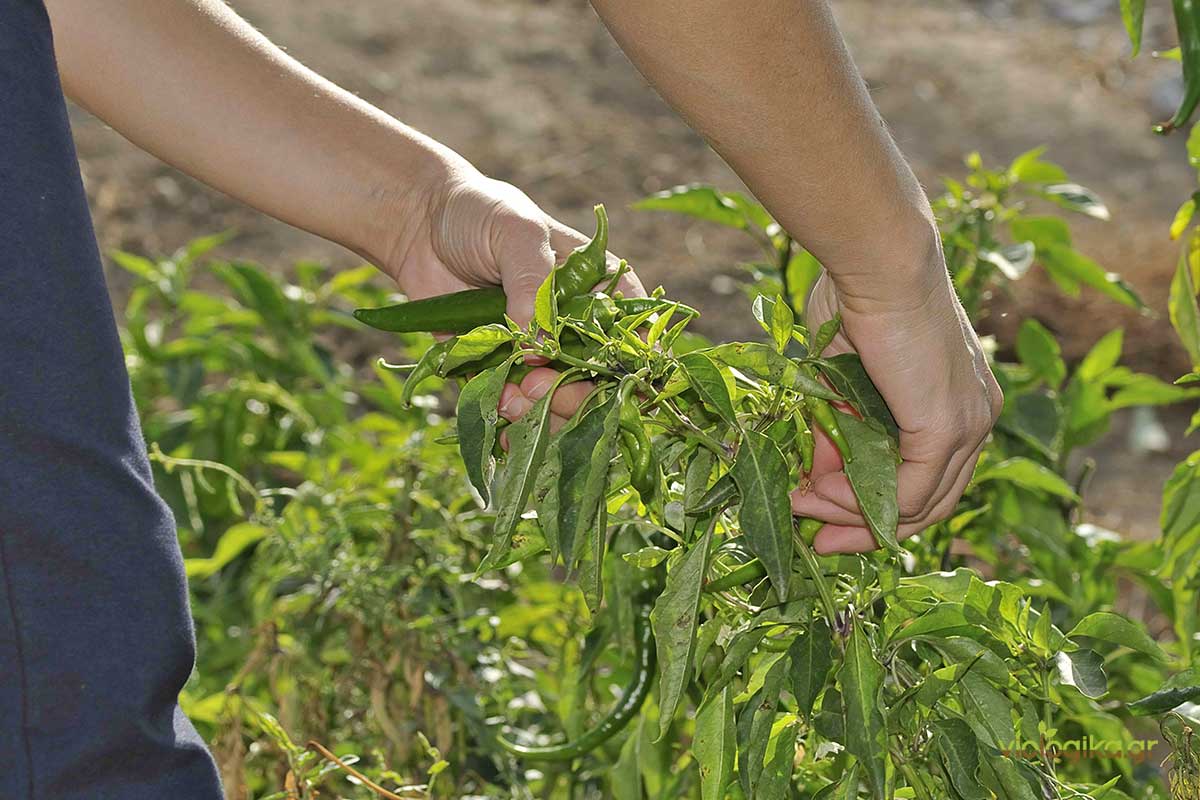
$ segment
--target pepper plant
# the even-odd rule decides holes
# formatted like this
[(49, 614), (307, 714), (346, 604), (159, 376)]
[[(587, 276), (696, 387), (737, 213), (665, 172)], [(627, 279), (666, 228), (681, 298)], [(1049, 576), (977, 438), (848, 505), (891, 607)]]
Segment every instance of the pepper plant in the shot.
[[(505, 319), (467, 329), (451, 313), (433, 318), (424, 302), (360, 311), (357, 317), (387, 330), (461, 330), (410, 367), (409, 388), (430, 375), (469, 377), (459, 395), (457, 439), (467, 474), (496, 519), (480, 573), (533, 561), (558, 565), (577, 582), (597, 630), (631, 630), (639, 640), (627, 687), (616, 707), (593, 729), (574, 733), (550, 711), (520, 718), (521, 728), (497, 730), (495, 743), (520, 763), (575, 762), (580, 767), (532, 772), (535, 789), (551, 795), (561, 781), (618, 797), (671, 796), (694, 792), (703, 797), (920, 797), (1121, 797), (1119, 773), (1097, 781), (1077, 780), (1046, 755), (1025, 759), (1013, 743), (1046, 741), (1063, 713), (1113, 727), (1094, 701), (1108, 691), (1101, 652), (1113, 646), (1131, 651), (1154, 666), (1167, 658), (1139, 625), (1105, 610), (1084, 615), (1064, 632), (1039, 600), (1014, 583), (986, 580), (969, 568), (918, 574), (904, 567), (896, 534), (896, 425), (855, 356), (823, 357), (838, 321), (812, 332), (800, 325), (784, 297), (757, 296), (752, 309), (771, 343), (727, 343), (678, 353), (673, 347), (696, 312), (661, 295), (633, 302), (610, 294), (616, 274), (600, 290), (571, 295), (556, 290), (559, 276), (582, 272), (604, 278), (607, 225), (599, 207), (597, 236), (550, 276), (538, 296), (535, 322), (526, 330)], [(881, 552), (870, 556), (817, 557), (810, 547), (820, 522), (792, 517), (787, 493), (809, 476), (815, 435), (833, 441)], [(561, 370), (553, 388), (501, 437), (496, 407), (502, 387), (532, 355)], [(555, 389), (581, 379), (595, 385), (566, 427), (551, 431), (549, 408)], [(613, 758), (608, 746), (644, 702), (642, 716)], [(658, 657), (655, 680), (644, 674), (651, 667), (644, 617)], [(666, 781), (646, 763), (669, 764)], [(1001, 469), (996, 480), (1022, 481)]]

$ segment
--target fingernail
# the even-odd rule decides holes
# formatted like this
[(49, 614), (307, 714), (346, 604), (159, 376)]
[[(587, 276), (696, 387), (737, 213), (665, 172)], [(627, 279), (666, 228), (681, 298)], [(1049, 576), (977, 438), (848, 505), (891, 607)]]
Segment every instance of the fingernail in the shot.
[(538, 377), (527, 385), (522, 385), (521, 389), (523, 394), (532, 401), (540, 400), (547, 392), (554, 379), (549, 377)]
[(529, 411), (533, 404), (522, 394), (516, 392), (499, 410), (501, 415), (510, 421), (514, 421)]

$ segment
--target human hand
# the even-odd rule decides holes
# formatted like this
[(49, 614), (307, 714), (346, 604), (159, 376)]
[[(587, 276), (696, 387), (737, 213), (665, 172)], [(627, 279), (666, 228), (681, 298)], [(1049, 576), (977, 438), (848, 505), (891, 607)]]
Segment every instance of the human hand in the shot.
[[(955, 293), (935, 237), (918, 278), (883, 287), (884, 279), (876, 277), (872, 289), (858, 292), (836, 286), (828, 273), (822, 275), (811, 292), (806, 314), (808, 326), (814, 330), (840, 312), (842, 329), (826, 353), (856, 352), (899, 425), (901, 463), (898, 478), (901, 540), (949, 516), (969, 481), (989, 431), (1002, 409), (1003, 397), (978, 340)], [(826, 437), (818, 434), (810, 485), (792, 492), (793, 512), (827, 522), (813, 544), (819, 553), (862, 552), (877, 547), (862, 515), (836, 449)]]
[[(486, 286), (502, 285), (508, 298), (507, 314), (517, 323), (526, 326), (533, 317), (536, 292), (555, 264), (563, 261), (572, 250), (588, 241), (587, 237), (543, 212), (526, 194), (510, 184), (488, 178), (467, 165), (454, 168), (448, 178), (440, 178), (406, 216), (411, 223), (389, 244), (382, 268), (395, 279), (412, 300)], [(558, 372), (542, 366), (531, 370), (519, 384), (508, 384), (500, 396), (500, 413), (511, 422), (522, 417), (556, 380)], [(583, 381), (562, 386), (551, 401), (551, 430), (560, 428), (592, 389), (592, 383)], [(617, 286), (625, 297), (646, 296), (637, 275), (627, 271)], [(618, 260), (609, 253), (609, 271), (615, 271)]]

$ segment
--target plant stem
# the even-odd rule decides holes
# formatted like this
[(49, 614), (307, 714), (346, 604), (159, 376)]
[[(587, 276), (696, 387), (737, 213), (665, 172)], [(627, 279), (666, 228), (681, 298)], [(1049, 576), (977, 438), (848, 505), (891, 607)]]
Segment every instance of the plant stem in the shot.
[(560, 350), (556, 353), (546, 352), (539, 353), (551, 359), (557, 360), (575, 367), (610, 377), (616, 377), (617, 373), (603, 366), (575, 357)]
[(816, 586), (823, 610), (831, 631), (837, 631), (837, 610), (831, 590), (817, 559), (807, 543), (799, 536), (793, 536), (795, 546), (800, 555), (802, 563), (810, 578)]

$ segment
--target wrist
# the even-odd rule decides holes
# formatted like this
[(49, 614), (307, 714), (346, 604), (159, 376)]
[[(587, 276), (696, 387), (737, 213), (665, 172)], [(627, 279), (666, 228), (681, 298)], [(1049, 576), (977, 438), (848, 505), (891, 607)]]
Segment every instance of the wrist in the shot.
[(376, 167), (366, 183), (359, 211), (354, 214), (354, 228), (350, 235), (350, 248), (399, 282), (398, 266), (404, 262), (404, 256), (422, 236), (427, 236), (433, 211), (447, 187), (460, 176), (474, 169), (464, 158), (432, 140), (425, 140), (420, 143), (420, 151), (415, 155)]
[(927, 208), (924, 212), (919, 210), (905, 219), (877, 226), (866, 236), (857, 238), (848, 246), (826, 256), (822, 262), (844, 300), (864, 308), (883, 309), (923, 302), (933, 290), (947, 282), (948, 278), (936, 222)]

